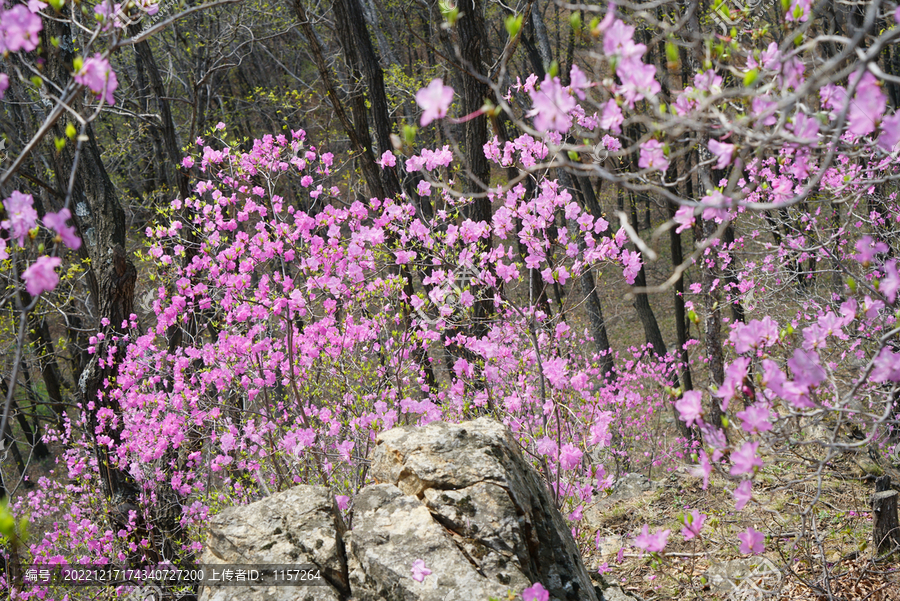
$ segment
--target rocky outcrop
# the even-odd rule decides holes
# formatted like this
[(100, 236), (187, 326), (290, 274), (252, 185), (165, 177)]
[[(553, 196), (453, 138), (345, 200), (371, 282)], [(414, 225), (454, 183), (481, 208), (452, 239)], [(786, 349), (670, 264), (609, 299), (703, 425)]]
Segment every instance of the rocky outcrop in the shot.
[[(353, 501), (352, 530), (347, 530), (327, 489), (301, 485), (247, 506), (226, 509), (211, 520), (206, 548), (200, 564), (315, 564), (324, 575), (319, 587), (204, 587), (200, 601), (261, 600), (470, 601), (507, 598), (540, 581), (557, 601), (602, 601), (602, 593), (592, 585), (569, 529), (536, 471), (525, 461), (516, 441), (503, 426), (486, 418), (462, 424), (432, 423), (424, 427), (397, 428), (379, 435), (370, 472), (379, 483), (365, 487)], [(413, 564), (426, 568), (414, 579)]]

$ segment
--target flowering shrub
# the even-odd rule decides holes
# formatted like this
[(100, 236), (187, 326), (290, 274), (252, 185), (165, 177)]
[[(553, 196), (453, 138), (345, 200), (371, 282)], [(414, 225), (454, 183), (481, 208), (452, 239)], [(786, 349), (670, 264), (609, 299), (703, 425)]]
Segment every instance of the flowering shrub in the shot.
[[(91, 338), (89, 352), (111, 374), (97, 398), (82, 398), (81, 413), (50, 436), (67, 448), (55, 480), (45, 479), (12, 509), (47, 520), (67, 512), (24, 551), (36, 563), (177, 560), (201, 549), (202, 526), (212, 512), (301, 482), (330, 486), (342, 511), (367, 480), (367, 460), (377, 433), (392, 427), (489, 415), (508, 425), (578, 533), (585, 507), (609, 486), (638, 446), (652, 450), (654, 466), (685, 461), (706, 489), (714, 471), (728, 481), (736, 512), (754, 506), (758, 476), (775, 450), (813, 442), (819, 448), (802, 459), (814, 474), (839, 452), (870, 445), (874, 453), (897, 453), (895, 385), (900, 382), (896, 313), (900, 285), (892, 224), (900, 221), (893, 184), (900, 129), (871, 58), (850, 64), (844, 75), (812, 76), (807, 67), (819, 59), (799, 37), (759, 45), (738, 42), (738, 32), (710, 47), (683, 90), (663, 90), (660, 69), (613, 6), (589, 28), (602, 46), (600, 82), (576, 65), (517, 80), (496, 103), (453, 118), (453, 89), (437, 78), (415, 95), (422, 127), (445, 119), (460, 124), (506, 113), (520, 130), (508, 139), (498, 131), (479, 150), (509, 178), (484, 188), (492, 209), (489, 221), (470, 218), (473, 199), (455, 182), (469, 168), (446, 146), (414, 149), (410, 140), (380, 154), (376, 165), (416, 178), (406, 196), (359, 199), (331, 178), (336, 156), (310, 144), (302, 130), (255, 140), (244, 151), (221, 122), (179, 164), (194, 177), (193, 195), (173, 200), (146, 234), (143, 269), (154, 281), (151, 326), (140, 328), (136, 313)], [(675, 276), (692, 266), (703, 275), (682, 294), (693, 322), (705, 314), (705, 350), (690, 340), (695, 366), (709, 368), (709, 385), (690, 390), (676, 381), (681, 361), (659, 349), (603, 350), (583, 324), (582, 297), (549, 305), (543, 291), (591, 280), (596, 270), (634, 286), (665, 229), (692, 233), (695, 246)], [(38, 297), (57, 289), (64, 246), (80, 248), (68, 206), (39, 220), (31, 195), (16, 189), (4, 201), (0, 260), (10, 259), (11, 289)], [(616, 228), (572, 181), (590, 176), (656, 195), (672, 204), (672, 218), (645, 242), (621, 212)], [(0, 9), (0, 48), (5, 52), (34, 52), (43, 30), (42, 1)], [(73, 84), (101, 105), (114, 105), (118, 81), (107, 54), (95, 53), (72, 64)], [(102, 489), (98, 448), (139, 490), (133, 505), (91, 494)], [(151, 3), (95, 6), (99, 30), (111, 35), (156, 10)], [(671, 407), (693, 434), (689, 439), (655, 439), (647, 423)], [(658, 560), (664, 557), (672, 530), (643, 526), (630, 543)], [(797, 1), (785, 8), (786, 32), (802, 36), (812, 5)], [(766, 536), (750, 526), (733, 541), (740, 554), (764, 553)], [(682, 518), (684, 540), (703, 541), (708, 516), (695, 509)], [(156, 508), (166, 503), (179, 508), (177, 534), (155, 522)], [(717, 341), (721, 307), (739, 303), (747, 316), (729, 321)], [(825, 424), (827, 433), (811, 442), (798, 439), (798, 431)], [(521, 592), (524, 599), (548, 599), (549, 593), (538, 582)], [(419, 559), (409, 573), (421, 583), (432, 573)], [(679, 197), (677, 177), (695, 183), (695, 194)], [(51, 252), (38, 241), (41, 226), (54, 245)], [(840, 436), (849, 427), (863, 433), (858, 442)], [(19, 597), (45, 597), (52, 592), (34, 588)], [(893, 26), (878, 35), (885, 44), (897, 35)], [(116, 531), (103, 517), (120, 511)], [(9, 77), (0, 73), (0, 96), (9, 88)], [(23, 319), (38, 301), (17, 306)]]

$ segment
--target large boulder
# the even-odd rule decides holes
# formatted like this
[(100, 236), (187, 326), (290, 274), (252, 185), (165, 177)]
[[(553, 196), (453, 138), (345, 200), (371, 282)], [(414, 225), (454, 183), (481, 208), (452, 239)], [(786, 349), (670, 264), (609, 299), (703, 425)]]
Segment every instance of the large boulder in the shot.
[(377, 440), (371, 472), (376, 479), (395, 485), (405, 494), (422, 499), (432, 514), (481, 572), (499, 580), (520, 583), (541, 582), (555, 599), (570, 601), (595, 601), (597, 597), (570, 531), (538, 473), (525, 461), (518, 444), (505, 427), (492, 420), (483, 418), (463, 424), (433, 422), (424, 428), (410, 427), (396, 428), (381, 434)]
[[(228, 508), (211, 521), (209, 539), (200, 563), (208, 567), (215, 564), (310, 564), (320, 568), (324, 577), (322, 586), (261, 588), (203, 587), (199, 601), (273, 600), (410, 601), (465, 601), (509, 598), (537, 581), (543, 583), (555, 601), (600, 601), (568, 528), (540, 476), (525, 460), (514, 437), (501, 425), (485, 418), (462, 424), (432, 423), (424, 427), (395, 428), (378, 436), (370, 473), (378, 483), (366, 487), (353, 499), (352, 530), (347, 530), (327, 489), (302, 485), (244, 507)], [(413, 565), (426, 568), (414, 573)]]
[(246, 506), (230, 507), (210, 519), (205, 549), (199, 561), (210, 574), (216, 565), (314, 565), (322, 578), (313, 586), (205, 586), (201, 588), (199, 599), (206, 601), (337, 601), (348, 598), (349, 589), (343, 540), (345, 527), (332, 495), (326, 487), (298, 486)]

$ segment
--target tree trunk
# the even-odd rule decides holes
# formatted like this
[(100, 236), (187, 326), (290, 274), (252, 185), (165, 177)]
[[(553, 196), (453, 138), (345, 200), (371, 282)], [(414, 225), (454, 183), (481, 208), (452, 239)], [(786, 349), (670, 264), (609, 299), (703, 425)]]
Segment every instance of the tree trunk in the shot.
[(324, 53), (305, 8), (302, 0), (293, 0), (292, 6), (297, 18), (300, 29), (306, 39), (309, 51), (316, 66), (327, 96), (338, 119), (351, 142), (351, 146), (358, 156), (360, 166), (368, 186), (370, 194), (380, 199), (387, 198), (385, 189), (382, 183), (380, 171), (375, 161), (370, 137), (361, 139), (358, 134), (358, 129), (347, 115), (342, 101), (338, 96), (335, 86), (331, 78), (331, 71), (325, 60)]
[[(116, 398), (106, 392), (106, 382), (116, 376), (117, 359), (124, 356), (124, 342), (122, 338), (129, 328), (121, 326), (132, 315), (136, 270), (126, 252), (126, 220), (116, 192), (103, 164), (99, 147), (89, 124), (86, 128), (87, 141), (83, 141), (72, 188), (73, 219), (83, 239), (83, 246), (91, 260), (90, 267), (91, 296), (96, 322), (93, 326), (106, 337), (79, 378), (79, 389), (83, 407), (87, 414), (90, 431), (94, 434), (99, 423), (98, 412), (105, 407), (117, 415), (121, 412)], [(47, 53), (46, 75), (58, 85), (63, 86), (71, 77), (69, 72), (74, 58), (70, 45), (49, 43), (51, 38), (71, 39), (69, 28), (65, 21), (48, 20), (42, 33), (43, 45)], [(137, 498), (137, 488), (129, 475), (118, 468), (110, 455), (110, 446), (96, 444), (95, 448), (101, 476), (108, 496), (115, 503)], [(76, 154), (70, 143), (59, 152), (51, 152), (59, 189), (67, 189)], [(97, 358), (107, 358), (109, 345), (119, 346), (111, 361), (101, 367)], [(121, 442), (119, 431), (107, 427), (106, 433), (113, 441), (113, 448)], [(54, 127), (54, 137), (65, 139), (64, 124), (60, 121)]]
[(873, 529), (873, 543), (879, 555), (893, 551), (900, 545), (900, 523), (898, 523), (897, 492), (891, 488), (891, 478), (889, 474), (876, 478), (876, 486), (875, 493), (872, 498), (873, 516), (874, 520)]
[[(148, 42), (142, 41), (135, 44), (136, 59), (140, 68), (146, 70), (160, 120), (160, 123), (150, 126), (161, 135), (167, 161), (158, 161), (163, 164), (162, 171), (167, 182), (178, 191), (180, 198), (185, 199), (191, 196), (190, 185), (186, 174), (179, 169), (181, 154), (165, 88), (160, 72)], [(132, 36), (138, 34), (140, 25), (134, 25), (130, 27)]]
[[(393, 147), (390, 140), (391, 124), (384, 82), (384, 74), (377, 55), (372, 45), (360, 0), (335, 0), (334, 5), (336, 21), (343, 49), (352, 73), (356, 78), (361, 70), (365, 78), (366, 98), (361, 95), (358, 98), (362, 105), (359, 109), (366, 127), (365, 132), (359, 131), (360, 139), (371, 146), (371, 138), (368, 131), (368, 124), (365, 118), (365, 99), (369, 99), (374, 125), (378, 156)], [(381, 172), (382, 182), (386, 196), (393, 198), (400, 194), (401, 186), (394, 168), (383, 168)], [(354, 115), (358, 111), (354, 107)]]
[[(614, 368), (614, 359), (608, 337), (600, 301), (592, 271), (586, 264), (582, 269), (582, 273), (579, 279), (582, 294), (584, 298), (596, 350), (600, 357), (600, 365), (604, 376), (610, 381), (615, 381), (617, 377)], [(569, 173), (560, 168), (557, 172), (557, 176), (561, 184), (570, 191), (573, 198), (582, 198), (584, 204), (584, 189)], [(582, 235), (576, 235), (578, 247), (578, 259), (583, 260), (586, 244)], [(581, 232), (577, 223), (571, 222), (568, 227), (577, 232)], [(593, 190), (588, 194), (593, 195)]]

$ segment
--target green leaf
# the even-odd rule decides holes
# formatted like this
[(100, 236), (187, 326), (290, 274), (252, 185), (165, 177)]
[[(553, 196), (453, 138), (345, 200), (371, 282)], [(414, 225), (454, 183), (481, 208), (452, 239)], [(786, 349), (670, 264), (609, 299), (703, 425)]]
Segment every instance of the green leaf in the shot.
[(76, 135), (77, 131), (74, 125), (71, 122), (66, 125), (65, 134), (69, 139), (73, 139)]
[(555, 60), (551, 62), (548, 71), (549, 76), (552, 78), (557, 76), (559, 71), (559, 66), (558, 62)]
[(54, 142), (56, 147), (57, 151), (62, 151), (66, 144), (66, 139), (64, 138), (55, 138)]
[(575, 11), (570, 16), (570, 24), (573, 30), (576, 34), (580, 34), (583, 25), (581, 16), (579, 11)]
[(580, 158), (577, 152), (571, 150), (567, 152), (569, 158), (574, 161), (578, 161), (581, 159)]
[(758, 78), (759, 72), (759, 68), (754, 68), (747, 72), (743, 78), (743, 82), (745, 87), (749, 87), (753, 86), (756, 82)]
[(60, 12), (65, 5), (65, 0), (48, 0), (49, 4), (58, 12)]
[(677, 64), (680, 57), (678, 47), (673, 42), (669, 41), (666, 44), (666, 51), (667, 61), (672, 64)]
[(514, 38), (518, 34), (521, 29), (523, 22), (523, 15), (509, 15), (505, 20), (505, 26), (507, 31), (510, 38)]
[(445, 20), (451, 27), (455, 24), (459, 17), (459, 9), (447, 0), (439, 0), (439, 8), (441, 13)]
[(417, 127), (412, 125), (403, 125), (403, 138), (405, 143), (410, 145), (414, 143), (417, 131)]

